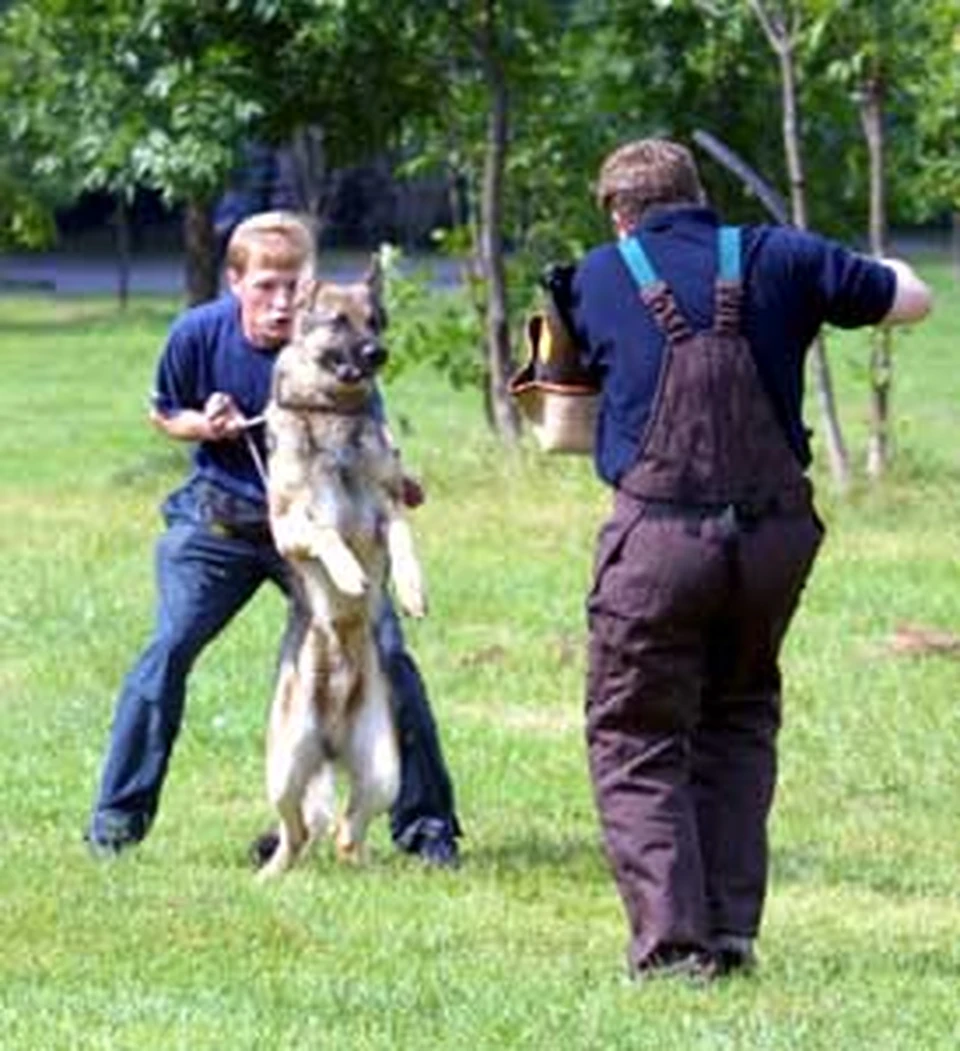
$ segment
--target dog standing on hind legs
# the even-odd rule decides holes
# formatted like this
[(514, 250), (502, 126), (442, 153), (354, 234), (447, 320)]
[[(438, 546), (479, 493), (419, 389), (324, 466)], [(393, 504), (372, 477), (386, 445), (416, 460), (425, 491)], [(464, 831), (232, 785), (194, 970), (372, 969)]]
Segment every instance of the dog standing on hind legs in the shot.
[(360, 860), (369, 820), (390, 807), (399, 786), (399, 759), (391, 712), (390, 691), (372, 634), (389, 568), (401, 606), (414, 617), (425, 613), (424, 587), (408, 524), (401, 514), (403, 479), (399, 459), (374, 411), (375, 377), (387, 356), (379, 337), (386, 319), (381, 304), (381, 272), (376, 261), (364, 281), (347, 286), (315, 281), (305, 290), (298, 307), (293, 341), (278, 355), (267, 413), (269, 514), (275, 545), (291, 567), (291, 604), (267, 735), (267, 792), (280, 817), (279, 844), (260, 874), (269, 880), (292, 866), (308, 844), (321, 837), (335, 820), (335, 766), (347, 769), (351, 785), (345, 811), (337, 824), (335, 849), (342, 860)]

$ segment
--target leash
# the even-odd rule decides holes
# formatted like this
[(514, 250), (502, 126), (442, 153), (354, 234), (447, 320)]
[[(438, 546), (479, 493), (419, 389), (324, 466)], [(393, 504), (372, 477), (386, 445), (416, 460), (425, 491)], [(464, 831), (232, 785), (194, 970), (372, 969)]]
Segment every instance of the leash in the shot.
[(265, 413), (245, 420), (243, 424), (243, 435), (250, 455), (259, 476), (266, 490), (268, 483), (266, 467), (259, 450), (251, 433), (252, 428), (265, 424)]

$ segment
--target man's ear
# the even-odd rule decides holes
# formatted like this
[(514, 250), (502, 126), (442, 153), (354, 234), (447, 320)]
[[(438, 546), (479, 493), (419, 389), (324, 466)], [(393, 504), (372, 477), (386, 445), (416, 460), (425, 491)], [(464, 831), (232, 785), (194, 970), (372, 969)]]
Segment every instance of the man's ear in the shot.
[(243, 274), (235, 268), (228, 266), (225, 271), (225, 275), (229, 289), (235, 295), (239, 295), (239, 287), (243, 279)]
[(614, 207), (610, 213), (612, 223), (617, 237), (620, 238), (626, 237), (631, 231), (633, 225), (628, 217), (621, 211)]

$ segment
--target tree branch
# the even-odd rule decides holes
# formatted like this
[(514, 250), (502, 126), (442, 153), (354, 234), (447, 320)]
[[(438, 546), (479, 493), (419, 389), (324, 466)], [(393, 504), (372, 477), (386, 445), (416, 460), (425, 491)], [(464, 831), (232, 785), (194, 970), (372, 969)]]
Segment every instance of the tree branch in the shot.
[(793, 48), (793, 31), (787, 32), (781, 20), (777, 21), (772, 14), (765, 6), (762, 0), (748, 0), (750, 7), (753, 11), (772, 49), (778, 54), (783, 54)]

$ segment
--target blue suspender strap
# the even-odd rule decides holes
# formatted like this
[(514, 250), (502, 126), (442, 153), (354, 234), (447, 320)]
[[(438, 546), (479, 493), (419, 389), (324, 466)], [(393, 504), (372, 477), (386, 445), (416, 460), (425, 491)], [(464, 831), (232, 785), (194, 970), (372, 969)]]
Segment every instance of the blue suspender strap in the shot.
[(719, 257), (718, 276), (720, 280), (728, 282), (738, 282), (741, 278), (741, 244), (740, 231), (739, 227), (721, 226), (718, 231), (718, 253)]
[(659, 279), (645, 251), (637, 238), (631, 236), (618, 239), (617, 246), (622, 258), (639, 287), (643, 289), (657, 283)]
[[(719, 257), (718, 276), (721, 280), (733, 282), (741, 280), (741, 232), (739, 227), (721, 226), (718, 230), (718, 251)], [(639, 240), (632, 236), (618, 240), (617, 246), (622, 258), (640, 288), (648, 287), (658, 282), (659, 278), (647, 254)]]

